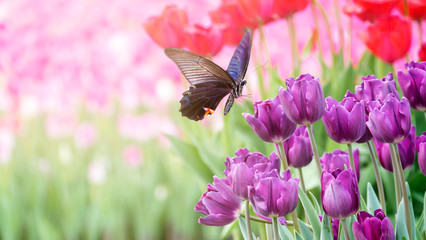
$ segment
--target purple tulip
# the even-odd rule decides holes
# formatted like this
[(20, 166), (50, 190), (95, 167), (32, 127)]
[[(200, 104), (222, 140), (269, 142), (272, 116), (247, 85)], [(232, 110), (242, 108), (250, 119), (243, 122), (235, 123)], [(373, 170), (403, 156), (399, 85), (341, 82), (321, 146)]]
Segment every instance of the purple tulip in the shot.
[(254, 116), (243, 112), (243, 116), (249, 124), (252, 129), (263, 141), (277, 143), (281, 143), (286, 140), (292, 135), (295, 130), (297, 125), (288, 119), (277, 96), (275, 99), (269, 99), (265, 101), (261, 101), (254, 103)]
[(207, 184), (207, 191), (203, 194), (201, 198), (195, 207), (195, 211), (199, 212), (207, 216), (204, 217), (200, 217), (198, 221), (201, 224), (212, 226), (223, 226), (231, 223), (237, 219), (240, 214), (241, 201), (233, 192), (227, 180), (228, 179), (220, 179), (215, 176), (214, 177), (213, 185)]
[(232, 189), (235, 194), (241, 199), (248, 200), (248, 186), (253, 186), (254, 176), (256, 172), (268, 172), (276, 168), (279, 172), (280, 166), (280, 159), (272, 152), (269, 159), (261, 153), (252, 153), (245, 148), (239, 149), (235, 154), (238, 156), (233, 158), (227, 156), (225, 163), (226, 167), (224, 173), (229, 182)]
[(410, 107), (407, 99), (403, 97), (401, 101), (396, 98), (393, 94), (389, 94), (383, 101), (381, 105), (379, 101), (370, 102), (369, 106), (371, 109), (369, 116), (369, 120), (366, 123), (374, 138), (375, 138), (379, 141), (386, 143), (393, 143), (398, 142), (402, 140), (409, 134), (411, 123)]
[(290, 78), (286, 80), (287, 89), (280, 88), (278, 95), (284, 110), (290, 120), (301, 125), (306, 125), (314, 123), (320, 119), (323, 115), (325, 106), (323, 90), (322, 90), (319, 79), (314, 79), (314, 77), (309, 74), (299, 75), (298, 79)]
[(416, 138), (416, 149), (418, 153), (418, 161), (419, 167), (423, 174), (424, 175), (426, 176), (426, 132), (422, 132), (424, 133), (420, 136)]
[[(410, 132), (406, 138), (400, 142), (397, 143), (398, 150), (400, 155), (401, 162), (403, 169), (407, 169), (413, 165), (415, 158), (415, 146), (416, 130), (414, 126), (411, 126)], [(392, 161), (390, 152), (389, 145), (381, 142), (373, 138), (374, 143), (376, 148), (379, 161), (383, 168), (390, 172), (394, 172), (393, 171)]]
[(399, 100), (399, 94), (396, 88), (396, 84), (393, 78), (392, 72), (388, 74), (388, 75), (380, 80), (374, 75), (369, 75), (360, 79), (362, 80), (361, 84), (355, 87), (355, 94), (347, 93), (346, 96), (354, 97), (356, 100), (361, 101), (369, 102), (379, 100), (384, 100), (387, 96), (387, 95), (391, 93), (395, 95)]
[(324, 212), (332, 218), (341, 219), (346, 218), (354, 214), (359, 209), (360, 203), (360, 195), (356, 178), (354, 171), (351, 169), (343, 170), (337, 169), (333, 171), (323, 171), (321, 178), (321, 200)]
[(365, 121), (363, 121), (365, 118), (365, 110), (363, 102), (357, 102), (354, 98), (350, 97), (344, 98), (341, 103), (331, 97), (327, 97), (325, 101), (326, 101), (326, 108), (324, 114), (322, 118), (326, 131), (329, 137), (333, 140), (339, 143), (345, 144), (352, 143), (356, 141), (362, 137), (365, 131), (366, 127)]
[(357, 214), (357, 221), (354, 221), (352, 227), (354, 236), (356, 240), (396, 240), (393, 227), (391, 222), (389, 218), (385, 216), (383, 209), (378, 209), (374, 211), (374, 216), (370, 215), (368, 212), (362, 211)]
[(413, 61), (405, 64), (405, 68), (407, 69), (407, 73), (405, 73), (401, 70), (398, 71), (398, 78), (400, 85), (402, 91), (404, 95), (410, 103), (411, 107), (419, 111), (426, 111), (426, 62), (419, 62), (417, 63)]
[(291, 137), (283, 143), (284, 149), (287, 159), (289, 166), (297, 168), (301, 168), (308, 165), (312, 161), (313, 157), (313, 151), (310, 142), (306, 126), (299, 126)]
[[(339, 149), (335, 149), (332, 153), (324, 153), (322, 157), (320, 158), (321, 166), (323, 171), (333, 171), (337, 169), (343, 170), (351, 168), (350, 165), (348, 152)], [(360, 178), (359, 156), (359, 151), (360, 150), (356, 149), (353, 152), (354, 162), (356, 170), (357, 179), (359, 180)]]
[(291, 173), (289, 169), (283, 172), (283, 177), (281, 177), (276, 169), (275, 169), (270, 172), (256, 175), (256, 183), (253, 187), (249, 187), (249, 198), (255, 212), (266, 217), (280, 217), (288, 214), (295, 210), (298, 202), (298, 191), (299, 179), (291, 178)]

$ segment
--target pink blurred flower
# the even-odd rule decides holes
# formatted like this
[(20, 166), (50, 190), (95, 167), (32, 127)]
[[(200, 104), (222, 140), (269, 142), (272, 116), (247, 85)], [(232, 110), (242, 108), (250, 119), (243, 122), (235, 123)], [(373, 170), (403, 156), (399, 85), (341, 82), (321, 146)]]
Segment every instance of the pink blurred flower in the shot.
[(74, 134), (74, 142), (76, 146), (77, 147), (81, 149), (86, 149), (93, 145), (97, 139), (97, 131), (95, 127), (92, 123), (86, 122), (82, 123), (80, 123), (76, 128)]
[(125, 163), (132, 167), (136, 167), (140, 166), (143, 162), (143, 157), (139, 147), (132, 145), (130, 145), (125, 148), (123, 152), (123, 156)]
[(216, 55), (223, 47), (223, 28), (218, 25), (212, 25), (207, 28), (197, 24), (193, 25), (185, 26), (185, 33), (186, 45), (189, 49), (191, 51), (202, 56), (205, 56), (209, 58)]

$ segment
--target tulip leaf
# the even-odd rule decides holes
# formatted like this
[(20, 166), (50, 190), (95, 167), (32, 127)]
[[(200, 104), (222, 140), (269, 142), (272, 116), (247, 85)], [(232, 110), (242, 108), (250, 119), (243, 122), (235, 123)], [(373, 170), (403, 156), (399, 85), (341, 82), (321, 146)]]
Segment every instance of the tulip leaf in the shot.
[(360, 207), (360, 211), (367, 211), (367, 206), (361, 194), (360, 195), (360, 200), (361, 202)]
[(302, 234), (303, 239), (313, 239), (313, 235), (311, 231), (309, 229), (304, 222), (299, 219), (298, 220), (299, 225), (301, 236)]
[(317, 210), (318, 215), (323, 215), (323, 211), (318, 202), (316, 198), (312, 192), (309, 192), (309, 196), (311, 201), (315, 206), (316, 212)]
[(396, 230), (396, 239), (399, 240), (404, 240), (409, 239), (409, 237), (408, 232), (406, 227), (405, 214), (404, 203), (402, 200), (399, 205), (396, 217), (396, 224), (395, 228)]
[(426, 193), (425, 191), (424, 201), (423, 216), (423, 231), (420, 233), (424, 236), (426, 236), (426, 222), (425, 218), (426, 212)]
[(297, 231), (295, 234), (295, 236), (296, 240), (304, 240), (307, 238), (303, 238)]
[[(348, 231), (350, 239), (353, 240), (355, 239), (353, 233), (353, 229), (352, 227), (353, 223), (356, 219), (355, 220), (355, 215), (352, 215), (352, 216), (345, 219), (344, 224), (346, 224)], [(339, 239), (342, 240), (346, 240), (345, 236), (344, 236), (343, 224), (342, 220), (340, 220), (339, 229)]]
[(367, 188), (367, 209), (370, 214), (374, 215), (374, 211), (377, 209), (383, 209), (372, 186), (368, 181)]
[[(246, 223), (244, 218), (240, 216), (239, 218), (238, 216), (238, 221), (241, 233), (242, 233), (244, 240), (248, 240), (249, 239), (247, 235), (247, 230)], [(252, 237), (253, 239), (257, 239), (257, 237), (253, 234), (255, 233), (252, 233)]]
[(320, 239), (323, 240), (333, 240), (333, 236), (330, 224), (330, 218), (325, 214), (324, 214), (322, 219), (321, 230), (321, 235)]
[(285, 225), (279, 224), (278, 223), (278, 228), (280, 239), (294, 239), (294, 238), (291, 233)]
[(407, 191), (408, 198), (409, 210), (411, 221), (411, 228), (412, 236), (415, 236), (415, 220), (413, 207), (412, 202), (412, 197), (409, 185), (406, 181), (405, 183)]
[(315, 239), (320, 239), (321, 233), (321, 223), (318, 216), (319, 216), (317, 212), (315, 211), (314, 207), (306, 195), (303, 191), (303, 190), (299, 188), (299, 198), (307, 214), (312, 226), (314, 235), (315, 235)]

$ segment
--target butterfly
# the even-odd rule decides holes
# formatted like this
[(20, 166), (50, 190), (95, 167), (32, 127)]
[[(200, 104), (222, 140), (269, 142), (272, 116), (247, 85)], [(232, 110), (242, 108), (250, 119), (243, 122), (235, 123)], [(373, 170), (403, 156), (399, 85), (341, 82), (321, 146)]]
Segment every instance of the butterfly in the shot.
[(164, 52), (171, 60), (173, 60), (191, 85), (188, 90), (182, 93), (183, 96), (180, 101), (181, 106), (180, 111), (183, 116), (195, 121), (202, 120), (204, 117), (213, 113), (222, 99), (229, 94), (224, 110), (224, 115), (228, 114), (234, 102), (234, 99), (241, 96), (243, 87), (248, 83), (244, 79), (247, 69), (250, 57), (252, 41), (252, 31), (247, 27), (245, 32), (233, 55), (226, 71), (216, 64), (208, 59), (191, 52), (182, 49), (172, 48), (166, 48)]

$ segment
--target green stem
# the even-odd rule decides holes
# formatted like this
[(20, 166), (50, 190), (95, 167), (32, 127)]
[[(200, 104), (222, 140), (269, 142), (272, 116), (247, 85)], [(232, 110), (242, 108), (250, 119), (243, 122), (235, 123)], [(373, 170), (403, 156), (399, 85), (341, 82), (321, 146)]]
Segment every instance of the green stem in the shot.
[(346, 240), (350, 240), (349, 234), (346, 223), (346, 218), (345, 218), (341, 220), (342, 226), (343, 226), (344, 234)]
[(337, 22), (338, 26), (338, 30), (340, 43), (340, 50), (341, 52), (344, 46), (344, 34), (341, 22), (340, 11), (339, 7), (338, 0), (334, 0), (334, 5), (336, 17)]
[(299, 51), (298, 47), (297, 38), (294, 20), (293, 15), (290, 15), (287, 20), (289, 33), (291, 44), (292, 57), (293, 71), (293, 75), (298, 76), (300, 75), (300, 64)]
[(349, 34), (348, 41), (348, 47), (347, 58), (349, 63), (353, 62), (352, 61), (352, 40), (353, 24), (352, 17), (349, 17), (349, 25), (348, 36)]
[(400, 193), (400, 188), (398, 172), (399, 172), (397, 168), (397, 159), (396, 154), (393, 147), (392, 143), (389, 143), (389, 145), (391, 156), (393, 171), (395, 187), (396, 203), (396, 209), (398, 209), (398, 205), (401, 200)]
[(267, 240), (273, 239), (272, 238), (272, 231), (271, 227), (272, 227), (270, 223), (271, 222), (267, 222), (266, 224), (265, 222), (265, 226), (266, 236)]
[[(271, 222), (255, 216), (251, 216), (251, 214), (249, 217), (251, 221), (254, 221), (267, 224), (267, 225), (271, 224)], [(287, 226), (294, 226), (294, 222), (289, 220), (286, 220)], [(304, 224), (311, 230), (313, 230), (312, 226), (309, 224)], [(245, 214), (240, 213), (242, 214), (239, 216), (246, 218)]]
[[(331, 29), (327, 16), (327, 14), (321, 4), (318, 0), (314, 0), (313, 2), (318, 8), (319, 9), (322, 16), (324, 20), (326, 27), (329, 40), (330, 44), (330, 48), (332, 51), (332, 52), (334, 56), (335, 52), (332, 35)], [(334, 61), (334, 58), (333, 59)]]
[(294, 227), (294, 234), (296, 237), (296, 231), (299, 232), (300, 232), (298, 221), (296, 209), (292, 212), (292, 216)]
[(254, 239), (252, 237), (252, 233), (250, 221), (250, 202), (247, 200), (245, 200), (245, 219), (248, 239), (250, 240)]
[(420, 20), (417, 21), (418, 25), (418, 29), (419, 39), (420, 44), (424, 43), (423, 42), (422, 29), (422, 21)]
[(278, 229), (278, 225), (277, 221), (278, 223), (277, 217), (272, 217), (272, 222), (273, 234), (274, 240), (279, 240)]
[[(315, 27), (319, 35), (320, 31), (319, 28), (319, 24), (317, 12), (314, 4), (311, 4), (312, 12), (314, 20)], [(318, 41), (318, 48), (319, 56), (321, 60), (325, 60), (323, 58), (323, 50), (322, 46), (321, 41), (322, 40), (320, 36), (318, 36), (316, 40)]]
[(288, 165), (287, 158), (284, 151), (283, 144), (284, 143), (275, 143), (276, 151), (277, 149), (278, 154), (283, 166), (283, 171), (287, 170), (288, 169)]
[[(261, 68), (256, 71), (256, 72), (259, 83), (259, 87), (261, 98), (262, 99), (264, 99), (266, 95), (265, 87), (262, 71), (262, 69)], [(262, 65), (262, 56), (259, 52), (259, 54), (257, 57), (258, 64), (259, 66)], [(261, 34), (262, 36), (263, 30), (263, 24), (264, 23), (260, 22), (258, 27)], [(260, 39), (259, 46), (260, 50), (262, 47), (262, 39)]]
[(356, 170), (354, 162), (352, 147), (351, 143), (349, 143), (347, 144), (348, 150), (348, 152), (350, 164), (351, 169), (354, 171), (355, 175), (356, 176), (357, 176), (356, 174)]
[(310, 124), (306, 125), (308, 132), (309, 137), (313, 152), (315, 162), (316, 162), (317, 169), (320, 179), (321, 177), (322, 171), (319, 156), (318, 151), (315, 140), (314, 135), (312, 130), (312, 126), (313, 125)]
[(377, 162), (376, 156), (374, 152), (374, 149), (372, 145), (371, 141), (367, 141), (369, 142), (366, 142), (369, 150), (370, 156), (374, 170), (377, 184), (378, 191), (381, 205), (386, 215), (386, 204), (384, 192), (383, 185)]
[(409, 235), (409, 239), (413, 239), (411, 228), (411, 219), (410, 214), (409, 203), (408, 194), (405, 182), (406, 182), (405, 179), (402, 165), (399, 153), (397, 146), (397, 142), (393, 144), (394, 151), (397, 157), (397, 169), (399, 172), (400, 181), (402, 192), (404, 203), (406, 222), (408, 224), (406, 224)]
[(267, 65), (270, 65), (271, 63), (270, 57), (268, 49), (267, 43), (264, 32), (263, 23), (260, 23), (259, 26), (259, 30), (261, 42), (263, 45), (264, 51), (266, 55), (267, 61)]

